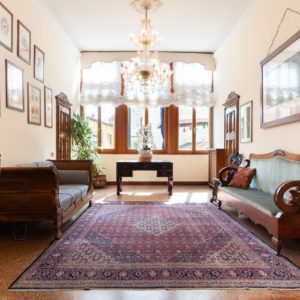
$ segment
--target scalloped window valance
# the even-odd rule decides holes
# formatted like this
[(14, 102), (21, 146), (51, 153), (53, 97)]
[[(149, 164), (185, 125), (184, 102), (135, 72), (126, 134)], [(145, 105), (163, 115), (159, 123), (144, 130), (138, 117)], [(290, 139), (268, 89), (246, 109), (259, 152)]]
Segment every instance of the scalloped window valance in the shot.
[[(116, 106), (123, 104), (131, 106), (168, 106), (172, 104), (190, 106), (213, 106), (214, 100), (212, 91), (213, 81), (213, 69), (207, 67), (209, 63), (208, 57), (203, 54), (207, 61), (197, 62), (183, 62), (181, 61), (171, 62), (173, 73), (169, 84), (163, 90), (151, 92), (147, 97), (141, 97), (137, 94), (134, 86), (129, 89), (123, 81), (121, 74), (121, 67), (122, 61), (125, 57), (125, 52), (123, 52), (122, 60), (110, 61), (115, 56), (107, 52), (104, 61), (99, 61), (93, 62), (99, 54), (98, 52), (94, 55), (83, 55), (82, 64), (81, 105), (93, 104), (98, 106), (105, 103), (110, 103)], [(188, 60), (193, 60), (191, 55)], [(188, 61), (187, 55), (184, 60)], [(194, 60), (197, 57), (193, 56)]]

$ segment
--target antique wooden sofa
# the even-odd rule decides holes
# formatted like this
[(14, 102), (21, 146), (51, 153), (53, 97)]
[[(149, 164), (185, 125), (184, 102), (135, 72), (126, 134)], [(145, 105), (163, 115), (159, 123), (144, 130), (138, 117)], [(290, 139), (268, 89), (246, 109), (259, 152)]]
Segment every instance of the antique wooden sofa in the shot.
[[(267, 154), (251, 154), (249, 158), (247, 167), (256, 168), (256, 174), (252, 181), (249, 189), (245, 189), (230, 187), (229, 184), (238, 168), (230, 167), (226, 167), (220, 170), (219, 175), (219, 179), (216, 183), (211, 202), (217, 202), (220, 208), (222, 201), (226, 201), (226, 204), (235, 208), (240, 212), (249, 217), (255, 224), (259, 224), (265, 227), (272, 236), (272, 242), (276, 249), (279, 256), (283, 240), (295, 239), (300, 238), (300, 155), (288, 153), (282, 150), (278, 150)], [(223, 193), (219, 193), (220, 190), (230, 196), (229, 198)]]
[(62, 225), (66, 222), (77, 212), (87, 204), (92, 205), (92, 195), (93, 191), (92, 178), (92, 161), (88, 160), (84, 161), (74, 160), (58, 161), (54, 161), (39, 162), (24, 164), (14, 167), (6, 167), (0, 169), (0, 221), (17, 222), (44, 221), (49, 220), (53, 221), (56, 231), (55, 237), (58, 239), (62, 236)]

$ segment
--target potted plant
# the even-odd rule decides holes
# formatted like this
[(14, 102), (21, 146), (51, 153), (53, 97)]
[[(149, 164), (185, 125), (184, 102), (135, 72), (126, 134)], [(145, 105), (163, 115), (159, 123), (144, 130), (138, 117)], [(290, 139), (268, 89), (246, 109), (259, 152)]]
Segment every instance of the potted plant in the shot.
[(151, 124), (147, 124), (149, 125), (143, 126), (141, 127), (138, 132), (138, 137), (137, 146), (139, 153), (139, 160), (144, 162), (151, 161), (153, 156), (152, 149), (154, 148), (154, 144), (152, 130)]
[(104, 168), (101, 166), (100, 157), (99, 153), (95, 152), (93, 159), (93, 166), (94, 170), (93, 175), (93, 184), (94, 188), (104, 188), (106, 185), (106, 176), (103, 172)]
[(103, 172), (103, 168), (101, 167), (100, 160), (100, 156), (97, 151), (97, 147), (95, 148), (92, 144), (92, 131), (90, 127), (87, 119), (79, 114), (74, 113), (71, 124), (72, 136), (72, 142), (73, 146), (72, 151), (72, 155), (74, 159), (83, 160), (93, 160), (93, 184), (94, 188), (103, 188), (106, 184), (106, 176)]

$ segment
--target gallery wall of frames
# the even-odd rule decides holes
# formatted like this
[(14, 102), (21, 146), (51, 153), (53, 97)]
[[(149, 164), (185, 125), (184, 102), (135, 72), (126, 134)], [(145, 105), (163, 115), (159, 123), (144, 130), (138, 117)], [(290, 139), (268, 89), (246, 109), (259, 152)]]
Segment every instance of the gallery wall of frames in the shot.
[[(53, 91), (47, 84), (47, 78), (45, 78), (46, 54), (39, 46), (35, 44), (34, 36), (32, 36), (31, 31), (21, 20), (15, 19), (13, 13), (0, 1), (0, 45), (5, 51), (9, 51), (16, 55), (19, 59), (19, 63), (13, 62), (6, 58), (0, 62), (5, 69), (5, 104), (4, 109), (9, 109), (17, 111), (21, 113), (27, 113), (27, 120), (29, 124), (51, 128), (53, 127)], [(24, 79), (24, 64), (28, 64), (32, 69), (32, 78), (26, 83)], [(17, 39), (14, 38), (14, 26), (17, 26)], [(36, 82), (40, 83), (37, 86)], [(16, 46), (14, 43), (16, 40)]]

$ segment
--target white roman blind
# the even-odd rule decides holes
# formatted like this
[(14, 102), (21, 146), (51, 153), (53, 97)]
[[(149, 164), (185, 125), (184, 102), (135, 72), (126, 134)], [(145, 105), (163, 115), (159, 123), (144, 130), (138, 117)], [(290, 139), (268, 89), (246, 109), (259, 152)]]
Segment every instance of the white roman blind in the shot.
[(214, 102), (214, 98), (212, 93), (213, 71), (205, 69), (203, 65), (199, 63), (193, 63), (175, 62), (173, 65), (174, 91), (173, 98), (173, 103), (177, 105), (191, 106), (195, 107), (200, 106), (213, 106)]
[(121, 89), (121, 77), (120, 68), (121, 64), (117, 60), (112, 62), (97, 62), (91, 65), (91, 67), (82, 69), (82, 76), (81, 99), (81, 104), (95, 104), (99, 105), (105, 103), (109, 103), (113, 104), (118, 105), (122, 104)]
[[(135, 74), (130, 78), (124, 78), (124, 95), (126, 100), (124, 100), (126, 105), (131, 106), (157, 107), (165, 107), (170, 105), (172, 100), (171, 91), (171, 81), (167, 81), (164, 85), (157, 89), (158, 84), (156, 83), (160, 81), (159, 75), (156, 78), (157, 81), (153, 80), (149, 80), (149, 84), (143, 86), (143, 82)], [(159, 69), (163, 69), (164, 65), (163, 63), (159, 63)]]

